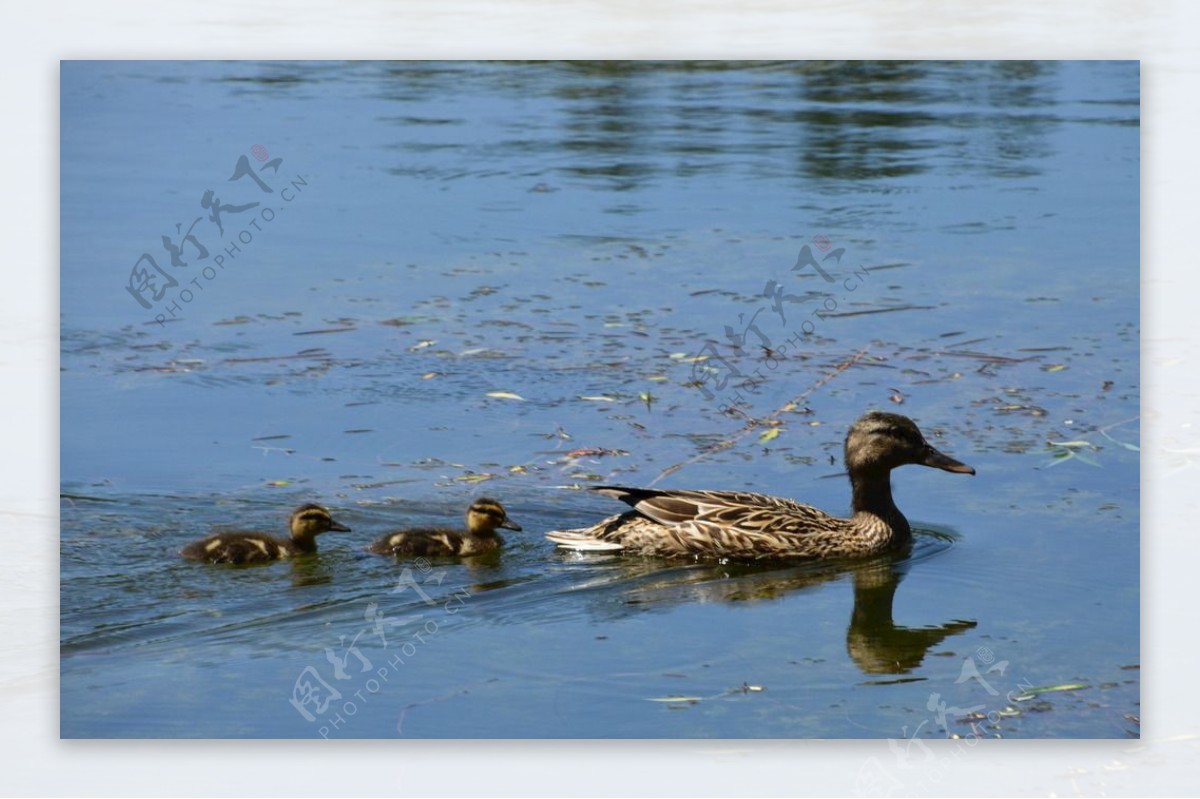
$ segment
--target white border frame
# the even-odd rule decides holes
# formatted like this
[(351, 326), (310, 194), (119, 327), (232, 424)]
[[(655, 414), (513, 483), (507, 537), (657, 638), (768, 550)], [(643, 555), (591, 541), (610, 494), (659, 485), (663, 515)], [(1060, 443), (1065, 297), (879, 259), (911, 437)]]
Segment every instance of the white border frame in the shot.
[(727, 3), (441, 0), (357, 0), (335, 4), (219, 0), (173, 5), (145, 0), (91, 3), (57, 1), (6, 7), (0, 50), (6, 114), (0, 132), (8, 180), (1, 197), (6, 259), (0, 342), (6, 458), (0, 464), (0, 516), (6, 527), (0, 580), (0, 708), (5, 794), (149, 796), (569, 795), (756, 796), (854, 793), (857, 773), (869, 757), (890, 758), (886, 742), (464, 742), (382, 741), (310, 742), (58, 741), (58, 61), (77, 58), (349, 58), (572, 57), (1134, 58), (1142, 60), (1143, 316), (1143, 740), (1139, 742), (994, 741), (959, 755), (939, 747), (940, 795), (1186, 795), (1195, 789), (1200, 740), (1196, 683), (1196, 564), (1200, 564), (1200, 536), (1192, 528), (1200, 513), (1192, 458), (1200, 457), (1200, 371), (1196, 364), (1198, 272), (1191, 258), (1197, 173), (1199, 4), (1114, 0), (1093, 4), (1052, 0), (982, 4), (933, 2)]

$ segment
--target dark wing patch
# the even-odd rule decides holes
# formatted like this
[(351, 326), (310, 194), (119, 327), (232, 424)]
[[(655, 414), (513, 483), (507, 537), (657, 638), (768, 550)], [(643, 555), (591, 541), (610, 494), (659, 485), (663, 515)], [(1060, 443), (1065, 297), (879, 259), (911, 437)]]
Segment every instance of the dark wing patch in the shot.
[(660, 495), (646, 498), (638, 502), (634, 506), (637, 510), (654, 520), (664, 524), (678, 524), (696, 518), (702, 510), (695, 501), (670, 495)]

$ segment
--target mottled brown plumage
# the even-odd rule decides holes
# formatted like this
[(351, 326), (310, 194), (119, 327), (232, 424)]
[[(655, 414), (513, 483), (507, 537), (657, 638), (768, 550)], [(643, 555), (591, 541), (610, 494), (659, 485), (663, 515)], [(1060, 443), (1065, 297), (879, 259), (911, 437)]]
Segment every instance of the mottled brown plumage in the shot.
[(843, 520), (796, 501), (747, 492), (643, 489), (601, 485), (590, 489), (622, 500), (635, 509), (606, 519), (589, 528), (552, 532), (546, 536), (561, 547), (583, 550), (618, 551), (649, 556), (712, 559), (830, 558), (869, 556), (903, 545), (911, 536), (909, 524), (891, 499), (890, 470), (905, 464), (920, 464), (953, 472), (975, 474), (973, 469), (933, 449), (910, 419), (897, 414), (870, 411), (850, 428), (845, 443), (846, 464), (853, 490), (852, 517)]
[(326, 509), (317, 504), (305, 504), (294, 510), (289, 520), (290, 540), (282, 539), (258, 532), (229, 532), (216, 534), (190, 544), (183, 548), (181, 555), (186, 558), (214, 563), (244, 564), (249, 563), (263, 563), (316, 552), (315, 536), (331, 530), (349, 532), (349, 528), (335, 521)]
[(503, 539), (496, 533), (497, 527), (521, 532), (521, 527), (509, 519), (505, 510), (499, 502), (488, 498), (480, 498), (471, 504), (466, 514), (467, 530), (447, 528), (414, 528), (395, 531), (383, 536), (367, 548), (368, 552), (397, 556), (471, 556), (497, 550), (503, 543)]

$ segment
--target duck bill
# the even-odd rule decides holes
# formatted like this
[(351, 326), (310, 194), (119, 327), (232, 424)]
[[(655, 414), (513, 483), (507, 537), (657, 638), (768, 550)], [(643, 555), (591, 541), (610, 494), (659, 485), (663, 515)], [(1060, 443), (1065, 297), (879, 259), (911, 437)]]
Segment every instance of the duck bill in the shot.
[(522, 527), (518, 524), (509, 519), (506, 518), (502, 523), (498, 525), (501, 528), (510, 530), (515, 531), (522, 531)]
[(346, 532), (351, 532), (351, 528), (331, 519), (329, 528), (331, 531)]
[(975, 475), (975, 469), (942, 453), (934, 448), (929, 446), (925, 458), (922, 462), (923, 465), (944, 470), (949, 472)]

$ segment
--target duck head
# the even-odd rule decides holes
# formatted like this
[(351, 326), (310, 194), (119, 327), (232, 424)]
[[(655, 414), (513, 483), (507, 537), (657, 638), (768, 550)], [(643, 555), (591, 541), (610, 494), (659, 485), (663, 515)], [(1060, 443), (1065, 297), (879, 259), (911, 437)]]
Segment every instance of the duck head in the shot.
[(331, 531), (349, 532), (350, 528), (334, 520), (328, 510), (318, 504), (306, 504), (300, 506), (293, 511), (290, 519), (289, 526), (293, 539), (309, 539), (316, 535)]
[(907, 464), (923, 465), (957, 473), (976, 474), (973, 468), (942, 453), (927, 442), (917, 426), (910, 418), (897, 414), (873, 411), (861, 417), (849, 430), (845, 443), (845, 462), (850, 476), (884, 474), (897, 467)]
[(496, 528), (502, 528), (517, 531), (523, 530), (520, 526), (508, 518), (505, 509), (498, 501), (488, 498), (481, 498), (474, 501), (468, 509), (467, 514), (467, 528), (472, 535), (479, 536), (494, 535)]

